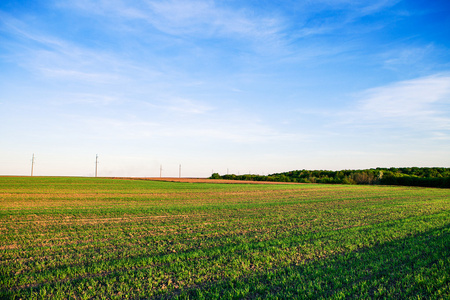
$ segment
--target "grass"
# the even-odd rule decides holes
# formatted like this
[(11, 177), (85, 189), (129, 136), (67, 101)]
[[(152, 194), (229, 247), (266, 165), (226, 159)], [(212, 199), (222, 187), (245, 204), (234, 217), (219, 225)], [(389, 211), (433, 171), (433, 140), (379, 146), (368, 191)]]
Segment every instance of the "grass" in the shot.
[(183, 299), (230, 299), (253, 298), (284, 299), (290, 298), (329, 299), (391, 298), (412, 299), (445, 299), (450, 297), (450, 190), (440, 189), (379, 186), (303, 185), (266, 185), (179, 183), (94, 178), (0, 177), (0, 298), (67, 299), (117, 299), (128, 298)]

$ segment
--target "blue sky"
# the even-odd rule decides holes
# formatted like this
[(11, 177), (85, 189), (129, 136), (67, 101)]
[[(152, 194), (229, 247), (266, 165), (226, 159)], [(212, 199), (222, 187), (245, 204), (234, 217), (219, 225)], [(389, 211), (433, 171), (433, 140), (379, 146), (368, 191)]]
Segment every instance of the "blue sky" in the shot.
[(95, 155), (99, 154), (99, 176), (158, 176), (162, 164), (164, 176), (178, 176), (178, 167), (182, 164), (182, 176), (205, 177), (213, 172), (242, 174), (247, 173), (264, 174), (300, 169), (356, 169), (380, 167), (423, 166), (450, 167), (450, 4), (446, 1), (350, 1), (346, 0), (290, 1), (178, 1), (105, 1), (0, 1), (0, 175), (29, 175), (32, 153), (36, 156), (35, 175), (64, 175), (93, 176)]

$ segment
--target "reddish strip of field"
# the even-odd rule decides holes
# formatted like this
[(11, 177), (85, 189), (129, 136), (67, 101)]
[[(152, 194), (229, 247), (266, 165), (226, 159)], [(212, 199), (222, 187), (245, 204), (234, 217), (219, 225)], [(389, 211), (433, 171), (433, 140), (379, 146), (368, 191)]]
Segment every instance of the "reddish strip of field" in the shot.
[(285, 182), (281, 182), (261, 181), (257, 181), (235, 180), (216, 179), (200, 178), (187, 178), (165, 177), (114, 177), (114, 179), (137, 180), (145, 180), (158, 181), (175, 182), (198, 183), (211, 183), (234, 184), (301, 184), (303, 183)]

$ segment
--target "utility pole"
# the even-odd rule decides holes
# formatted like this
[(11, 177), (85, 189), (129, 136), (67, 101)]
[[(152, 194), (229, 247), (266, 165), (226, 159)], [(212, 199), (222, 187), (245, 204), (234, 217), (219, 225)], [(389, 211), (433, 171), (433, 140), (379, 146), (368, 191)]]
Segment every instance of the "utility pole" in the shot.
[(96, 154), (96, 158), (95, 169), (95, 177), (97, 177), (98, 173), (98, 154)]
[(181, 163), (179, 166), (179, 178), (181, 178)]
[(33, 152), (32, 159), (31, 174), (32, 177), (33, 175), (34, 167), (35, 157)]

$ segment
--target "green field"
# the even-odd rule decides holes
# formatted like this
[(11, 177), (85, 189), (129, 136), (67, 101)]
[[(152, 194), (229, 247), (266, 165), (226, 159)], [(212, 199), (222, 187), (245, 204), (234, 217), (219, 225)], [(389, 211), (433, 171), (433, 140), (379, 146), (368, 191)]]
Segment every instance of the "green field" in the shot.
[(24, 298), (91, 299), (153, 298), (160, 299), (222, 299), (261, 298), (280, 299), (299, 298), (336, 299), (355, 298), (448, 299), (450, 295), (450, 189), (307, 184), (299, 185), (273, 185), (182, 183), (94, 178), (0, 177), (0, 299)]

